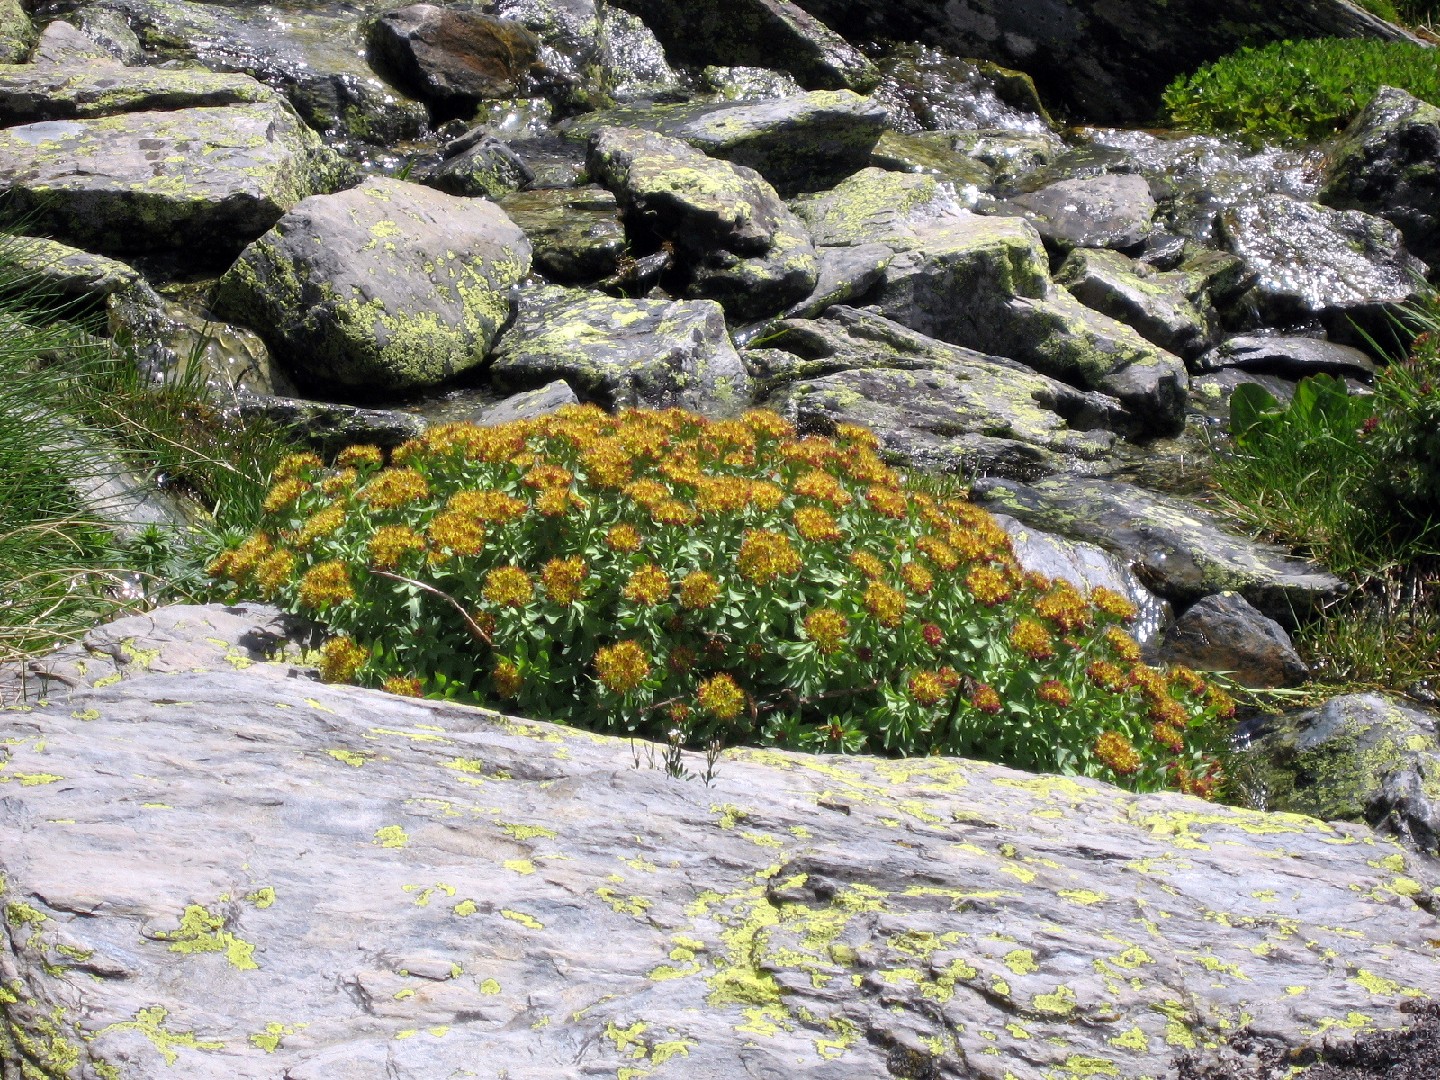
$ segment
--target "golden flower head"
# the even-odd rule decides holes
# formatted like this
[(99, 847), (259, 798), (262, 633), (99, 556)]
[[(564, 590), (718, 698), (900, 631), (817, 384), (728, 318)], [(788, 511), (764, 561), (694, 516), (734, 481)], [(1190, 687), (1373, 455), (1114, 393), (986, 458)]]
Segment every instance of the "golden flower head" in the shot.
[(983, 683), (975, 686), (970, 695), (970, 704), (980, 712), (988, 714), (998, 714), (1003, 708), (1002, 702), (998, 694), (993, 687)]
[(396, 509), (426, 500), (430, 495), (429, 485), (424, 476), (412, 468), (387, 468), (374, 475), (356, 495), (356, 499), (378, 510)]
[(885, 576), (886, 568), (884, 563), (876, 556), (870, 552), (857, 550), (851, 553), (848, 560), (862, 575), (872, 580), (879, 580)]
[(724, 476), (715, 478), (701, 477), (695, 481), (695, 505), (702, 514), (711, 515), (736, 512), (744, 509), (750, 499), (750, 483), (741, 477)]
[(740, 417), (740, 421), (758, 435), (777, 440), (791, 437), (794, 432), (793, 426), (778, 414), (769, 410), (753, 410), (745, 413)]
[(841, 539), (843, 534), (834, 518), (826, 511), (817, 507), (801, 507), (794, 512), (793, 519), (797, 533), (804, 539), (811, 542), (831, 542)]
[(517, 665), (511, 660), (507, 658), (501, 658), (496, 661), (491, 674), (492, 683), (498, 696), (502, 698), (513, 698), (518, 695), (523, 685), (523, 676)]
[(1098, 610), (1113, 617), (1126, 621), (1134, 620), (1138, 613), (1136, 606), (1125, 596), (1101, 585), (1090, 592), (1090, 602)]
[(584, 559), (578, 557), (562, 559), (551, 559), (543, 567), (541, 573), (541, 581), (547, 596), (555, 602), (564, 605), (572, 603), (581, 598), (585, 581), (588, 575), (588, 566)]
[(345, 524), (346, 514), (342, 506), (332, 505), (315, 513), (304, 522), (295, 539), (295, 546), (302, 550), (306, 549), (318, 539), (331, 535), (340, 529)]
[(288, 584), (294, 572), (296, 561), (294, 554), (282, 548), (270, 552), (258, 561), (253, 572), (253, 577), (263, 596), (268, 599), (274, 597), (284, 585)]
[(346, 492), (355, 485), (358, 480), (357, 470), (352, 469), (342, 469), (327, 477), (319, 483), (318, 488), (326, 496), (335, 497)]
[(671, 583), (667, 574), (657, 565), (652, 563), (641, 566), (631, 574), (623, 590), (624, 598), (645, 606), (654, 606), (668, 599), (671, 591)]
[(301, 452), (287, 455), (281, 458), (274, 471), (273, 476), (274, 481), (298, 477), (303, 479), (313, 472), (323, 468), (323, 461), (319, 456), (311, 452)]
[(738, 716), (745, 706), (747, 698), (744, 692), (729, 674), (721, 673), (699, 683), (696, 694), (697, 703), (701, 709), (719, 719), (728, 720)]
[(1093, 750), (1096, 758), (1118, 776), (1129, 776), (1138, 772), (1142, 765), (1141, 759), (1129, 739), (1121, 733), (1114, 731), (1106, 731), (1097, 738)]
[(980, 604), (987, 606), (997, 606), (1014, 596), (1014, 587), (1006, 575), (989, 565), (973, 567), (966, 576), (966, 586)]
[(1128, 683), (1124, 673), (1117, 665), (1105, 660), (1097, 660), (1088, 665), (1086, 671), (1087, 676), (1091, 683), (1100, 688), (1112, 693), (1119, 693), (1126, 689)]
[(565, 515), (574, 507), (584, 505), (581, 499), (570, 489), (563, 487), (550, 487), (540, 492), (535, 501), (535, 511), (545, 517), (559, 517)]
[(504, 524), (519, 519), (527, 512), (528, 506), (525, 501), (496, 490), (468, 490), (458, 492), (451, 496), (447, 504), (448, 509), (484, 523)]
[(641, 548), (643, 541), (638, 531), (632, 525), (622, 523), (611, 527), (606, 534), (606, 544), (614, 551), (621, 553), (634, 553)]
[(1115, 626), (1111, 626), (1105, 630), (1104, 638), (1114, 656), (1124, 662), (1133, 663), (1139, 660), (1141, 655), (1140, 647), (1129, 634)]
[(926, 706), (936, 706), (949, 695), (951, 688), (938, 672), (923, 670), (914, 673), (909, 677), (908, 684), (909, 694), (920, 704)]
[(1033, 660), (1042, 660), (1051, 658), (1054, 654), (1054, 644), (1050, 632), (1039, 622), (1030, 618), (1021, 618), (1016, 623), (1009, 637), (1010, 643), (1017, 649)]
[(574, 481), (574, 475), (569, 470), (552, 463), (542, 463), (534, 466), (524, 475), (522, 482), (525, 486), (538, 490), (567, 487)]
[(801, 559), (787, 538), (781, 534), (767, 530), (751, 529), (744, 534), (736, 559), (737, 567), (741, 576), (756, 584), (767, 584), (781, 577), (789, 577), (801, 569)]
[(486, 531), (479, 521), (468, 515), (452, 510), (447, 510), (435, 515), (427, 528), (427, 533), (432, 544), (441, 551), (457, 556), (477, 556), (483, 551), (486, 541)]
[(1152, 725), (1151, 731), (1153, 739), (1160, 745), (1176, 754), (1182, 753), (1185, 748), (1184, 738), (1181, 729), (1174, 725), (1162, 722), (1157, 722)]
[(877, 450), (879, 446), (879, 441), (875, 434), (869, 429), (858, 425), (844, 423), (836, 425), (835, 438), (841, 442), (871, 450)]
[(297, 477), (289, 477), (279, 481), (269, 491), (263, 504), (264, 511), (269, 514), (276, 514), (292, 505), (313, 486), (309, 482)]
[(694, 524), (699, 518), (698, 512), (691, 506), (676, 499), (667, 499), (658, 503), (651, 508), (651, 517), (656, 524), (682, 527)]
[(523, 607), (530, 602), (533, 596), (533, 584), (527, 572), (514, 564), (494, 568), (487, 572), (482, 590), (482, 596), (489, 602), (497, 605), (518, 608)]
[(399, 696), (418, 698), (423, 696), (423, 686), (420, 678), (399, 676), (393, 676), (386, 679), (382, 685), (382, 689), (386, 692)]
[(1034, 612), (1065, 634), (1088, 627), (1092, 620), (1090, 606), (1071, 584), (1062, 580), (1054, 583), (1050, 592), (1035, 601)]
[(370, 540), (368, 546), (371, 566), (381, 570), (393, 570), (398, 566), (408, 552), (424, 550), (424, 539), (410, 527), (403, 525), (391, 525), (378, 528)]
[(336, 466), (343, 468), (378, 468), (383, 465), (383, 453), (378, 447), (371, 445), (352, 445), (342, 450), (336, 457)]
[(347, 636), (340, 636), (328, 640), (321, 650), (321, 661), (319, 667), (322, 680), (328, 683), (350, 683), (360, 668), (369, 657), (369, 651)]
[(758, 480), (748, 483), (747, 503), (763, 511), (769, 512), (774, 510), (784, 501), (785, 495), (784, 489), (771, 481)]
[(221, 554), (207, 568), (207, 573), (212, 577), (225, 579), (240, 583), (254, 570), (260, 561), (274, 550), (274, 546), (268, 534), (262, 532), (250, 536), (237, 547)]
[(873, 510), (882, 516), (893, 519), (903, 519), (908, 511), (908, 500), (903, 492), (895, 488), (873, 485), (866, 490), (866, 501)]
[(1036, 691), (1037, 698), (1042, 701), (1063, 708), (1068, 707), (1073, 702), (1073, 695), (1067, 686), (1055, 679), (1051, 679), (1041, 682)]
[(828, 655), (836, 653), (844, 644), (848, 630), (848, 621), (844, 614), (832, 608), (817, 608), (806, 614), (802, 624), (806, 635), (813, 641), (821, 652)]
[(851, 497), (837, 478), (830, 473), (815, 468), (801, 476), (793, 483), (792, 490), (797, 495), (843, 508), (851, 501)]
[(323, 609), (354, 598), (355, 592), (346, 563), (340, 560), (330, 560), (313, 565), (301, 578), (297, 596), (298, 602), (303, 606), (318, 609)]
[(953, 571), (959, 564), (959, 558), (955, 550), (938, 537), (927, 534), (919, 537), (915, 542), (916, 550), (933, 562), (937, 568), (943, 571)]
[(680, 584), (680, 602), (686, 609), (706, 609), (716, 602), (721, 594), (720, 584), (714, 576), (707, 572), (697, 570), (687, 574)]
[(600, 682), (611, 692), (622, 694), (629, 693), (643, 684), (651, 672), (651, 660), (641, 645), (635, 641), (627, 640), (600, 648), (596, 653), (593, 664)]
[(863, 600), (864, 605), (883, 627), (892, 628), (900, 625), (907, 607), (907, 602), (904, 594), (878, 581), (868, 584)]
[(923, 566), (914, 562), (907, 562), (901, 568), (901, 579), (912, 592), (921, 596), (928, 594), (934, 586), (934, 578), (931, 572)]

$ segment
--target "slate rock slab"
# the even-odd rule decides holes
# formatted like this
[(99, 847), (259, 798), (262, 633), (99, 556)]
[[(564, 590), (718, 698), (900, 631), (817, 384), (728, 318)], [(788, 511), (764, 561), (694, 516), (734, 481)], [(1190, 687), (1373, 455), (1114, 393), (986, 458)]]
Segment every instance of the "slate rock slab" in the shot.
[(1267, 804), (1277, 809), (1335, 819), (1366, 822), (1430, 856), (1440, 856), (1440, 743), (1436, 712), (1377, 694), (1352, 694), (1333, 698), (1319, 707), (1256, 720), (1246, 731), (1256, 766), (1256, 781)]
[(1296, 686), (1308, 677), (1309, 670), (1297, 652), (1289, 635), (1275, 620), (1266, 618), (1238, 593), (1220, 593), (1202, 599), (1187, 609), (1167, 630), (1160, 651), (1160, 658), (1167, 664), (1182, 664), (1197, 670), (1226, 672), (1240, 685), (1256, 688)]
[(367, 38), (371, 63), (397, 85), (429, 103), (462, 111), (483, 99), (516, 97), (539, 58), (540, 40), (516, 21), (494, 18), (476, 11), (421, 3), (385, 12), (369, 24)]
[(1219, 319), (1208, 295), (1204, 275), (1182, 270), (1159, 272), (1114, 250), (1077, 249), (1066, 259), (1055, 279), (1087, 306), (1133, 328), (1148, 341), (1188, 360), (1214, 345), (1220, 337)]
[(628, 247), (618, 202), (613, 194), (599, 186), (588, 185), (577, 189), (544, 189), (512, 193), (499, 199), (499, 204), (525, 233), (532, 246), (534, 268), (551, 280), (562, 283), (594, 281), (615, 274)]
[(1440, 109), (1397, 88), (1383, 86), (1359, 116), (1354, 120), (1329, 155), (1319, 200), (1332, 207), (1365, 211), (1385, 218), (1399, 228), (1410, 251), (1429, 264), (1440, 258)]
[(1035, 226), (1045, 239), (1063, 247), (1079, 247), (1131, 249), (1142, 243), (1150, 233), (1156, 206), (1145, 177), (1133, 174), (1104, 174), (1099, 176), (1064, 180), (1013, 198), (1009, 203)]
[(47, 121), (0, 130), (0, 187), (9, 189), (12, 209), (36, 230), (106, 256), (153, 252), (182, 252), (202, 263), (228, 260), (305, 197), (333, 189), (342, 172), (339, 161), (288, 107), (273, 102), (159, 112), (133, 112), (106, 118)]
[(448, 195), (422, 186), (384, 178), (371, 178), (356, 189), (304, 200), (244, 252), (219, 283), (214, 302), (216, 314), (256, 328), (279, 355), (308, 381), (371, 394), (433, 385), (479, 364), (514, 310), (509, 290), (529, 272), (532, 251), (522, 231), (493, 203)]
[(533, 389), (561, 378), (583, 398), (607, 407), (688, 408), (710, 416), (741, 412), (750, 402), (748, 377), (726, 329), (723, 310), (712, 301), (628, 300), (582, 290), (551, 286), (524, 291), (514, 323), (500, 340), (488, 373), (493, 384), (504, 392)]
[(1203, 372), (1230, 368), (1297, 379), (1316, 374), (1325, 374), (1369, 380), (1377, 370), (1374, 360), (1356, 348), (1320, 338), (1280, 334), (1276, 335), (1239, 335), (1228, 339), (1197, 360), (1197, 368)]
[(1183, 605), (1226, 590), (1236, 591), (1266, 615), (1292, 628), (1300, 617), (1346, 590), (1341, 581), (1313, 564), (1289, 556), (1276, 547), (1255, 542), (1227, 531), (1212, 513), (1183, 500), (1115, 481), (1066, 477), (1040, 481), (1029, 486), (1004, 480), (977, 480), (973, 490), (975, 500), (995, 512), (1005, 513), (1038, 528), (1097, 544), (1127, 558), (1146, 585), (1160, 595)]
[(9, 712), (0, 787), (7, 932), (0, 940), (5, 1056), (48, 1075), (245, 1080), (419, 1080), (483, 1070), (523, 1080), (582, 1075), (840, 1080), (890, 1075), (1029, 1080), (1078, 1075), (1166, 1076), (1178, 1052), (1209, 1053), (1242, 1023), (1295, 1049), (1401, 1021), (1398, 1004), (1440, 990), (1440, 925), (1427, 908), (1436, 897), (1419, 859), (1362, 827), (1227, 808), (1176, 795), (1132, 796), (1097, 782), (1030, 775), (961, 759), (892, 761), (729, 750), (708, 784), (668, 778), (653, 748), (474, 709), (315, 684), (293, 665), (258, 659), (288, 631), (263, 609), (173, 608), (109, 625), (52, 661), (51, 703)]
[(0, 66), (0, 127), (54, 120), (101, 117), (127, 112), (142, 112), (276, 102), (276, 92), (246, 75), (153, 68), (127, 68), (113, 62), (90, 59), (60, 64)]

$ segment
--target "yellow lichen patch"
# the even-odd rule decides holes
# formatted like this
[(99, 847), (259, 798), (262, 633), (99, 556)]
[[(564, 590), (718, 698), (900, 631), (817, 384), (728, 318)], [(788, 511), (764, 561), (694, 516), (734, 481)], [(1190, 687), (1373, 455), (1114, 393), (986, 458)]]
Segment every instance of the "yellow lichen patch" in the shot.
[(1109, 1044), (1119, 1048), (1144, 1053), (1149, 1051), (1149, 1040), (1140, 1027), (1134, 1026), (1121, 1034), (1106, 1040)]
[(1367, 864), (1373, 868), (1386, 870), (1398, 874), (1405, 869), (1405, 861), (1404, 856), (1396, 852), (1376, 860), (1367, 860)]
[(277, 896), (275, 889), (269, 886), (265, 886), (246, 895), (245, 899), (260, 910), (268, 909), (276, 902)]
[(157, 939), (171, 942), (170, 951), (190, 955), (222, 951), (231, 965), (240, 970), (253, 970), (259, 968), (253, 957), (255, 946), (226, 930), (224, 918), (211, 912), (203, 905), (186, 905), (177, 930), (156, 932)]
[(652, 873), (658, 869), (657, 865), (642, 856), (637, 856), (632, 858), (620, 857), (620, 861), (637, 872)]
[(342, 749), (326, 749), (327, 755), (340, 762), (353, 768), (360, 768), (369, 760), (370, 754)]
[(1037, 875), (1035, 871), (1020, 864), (1006, 862), (999, 867), (1000, 871), (1016, 878), (1023, 883), (1028, 884), (1034, 881)]
[(815, 1038), (814, 1043), (818, 1055), (825, 1060), (834, 1060), (842, 1056), (861, 1036), (861, 1029), (850, 1021), (840, 1017), (825, 1021), (832, 1034), (830, 1038)]
[(505, 869), (523, 876), (526, 875), (534, 874), (536, 870), (534, 863), (528, 859), (513, 859), (506, 860), (501, 864)]
[(747, 820), (749, 816), (747, 812), (736, 806), (727, 803), (710, 806), (710, 812), (720, 815), (717, 823), (720, 828), (727, 830), (734, 829), (738, 823)]
[(479, 983), (479, 992), (484, 995), (490, 996), (499, 995), (502, 991), (501, 984), (495, 978), (488, 978)]
[(1057, 895), (1066, 900), (1081, 905), (1087, 906), (1100, 903), (1109, 898), (1106, 894), (1084, 889), (1072, 890), (1058, 890)]
[(427, 907), (434, 896), (442, 894), (447, 897), (453, 897), (456, 893), (456, 888), (445, 883), (437, 883), (427, 886), (416, 884), (406, 884), (401, 887), (407, 893), (417, 894), (413, 904), (419, 907)]
[(1114, 1063), (1106, 1059), (1081, 1055), (1070, 1055), (1060, 1068), (1067, 1076), (1079, 1078), (1100, 1077), (1115, 1077), (1120, 1075), (1118, 1068)]
[(390, 825), (378, 829), (374, 834), (373, 843), (385, 848), (403, 848), (409, 843), (409, 837), (402, 827), (397, 825)]
[(419, 732), (380, 727), (369, 728), (369, 736), (380, 737), (396, 737), (408, 739), (413, 742), (436, 743), (446, 743), (450, 741), (440, 735), (429, 732)]
[(770, 835), (748, 830), (736, 833), (742, 838), (758, 846), (768, 848), (780, 848), (784, 846), (783, 841)]
[(452, 909), (453, 913), (460, 917), (468, 917), (475, 914), (478, 910), (477, 906), (473, 900), (466, 898), (455, 905)]
[(544, 929), (544, 925), (541, 921), (530, 915), (516, 910), (506, 908), (500, 910), (499, 914), (506, 919), (516, 922), (529, 929), (538, 931)]
[(1045, 1015), (1065, 1017), (1072, 1014), (1078, 1006), (1078, 1000), (1073, 990), (1062, 984), (1053, 993), (1036, 995), (1031, 1000), (1031, 1006), (1033, 1010)]
[(645, 914), (652, 905), (652, 901), (642, 896), (622, 896), (616, 890), (605, 887), (600, 887), (595, 890), (596, 895), (606, 902), (614, 912), (636, 918), (643, 918)]
[(1051, 798), (1058, 794), (1073, 800), (1079, 800), (1098, 797), (1103, 793), (1069, 778), (1056, 776), (1043, 776), (1025, 779), (1005, 778), (998, 778), (993, 781), (995, 785), (1008, 787), (1037, 794), (1043, 798)]
[(263, 1031), (249, 1036), (249, 1040), (252, 1044), (268, 1053), (273, 1053), (278, 1049), (283, 1038), (297, 1033), (309, 1025), (304, 1023), (292, 1025), (287, 1025), (277, 1022), (267, 1023)]
[(772, 1037), (782, 1032), (794, 1029), (783, 1006), (777, 1005), (743, 1008), (741, 1013), (745, 1018), (745, 1023), (734, 1026), (734, 1030), (764, 1037)]
[(1402, 996), (1412, 998), (1426, 996), (1423, 991), (1416, 988), (1406, 987), (1395, 981), (1378, 975), (1366, 969), (1359, 969), (1356, 975), (1346, 980), (1373, 994), (1390, 996), (1398, 994)]
[(7, 775), (0, 775), (0, 783), (7, 783), (13, 780), (18, 782), (23, 787), (42, 786), (58, 782), (66, 778), (57, 774), (45, 773), (17, 773)]
[(1027, 949), (1015, 949), (1005, 955), (1003, 961), (1012, 973), (1018, 976), (1023, 976), (1038, 970), (1034, 951)]
[(554, 839), (558, 835), (555, 829), (544, 826), (498, 822), (501, 828), (517, 841), (526, 841), (537, 838)]
[(88, 709), (72, 711), (71, 717), (82, 722), (88, 722), (96, 720), (100, 718), (101, 714), (98, 709), (88, 708)]
[(1194, 960), (1208, 971), (1227, 975), (1240, 981), (1251, 981), (1236, 964), (1226, 962), (1216, 957), (1209, 955), (1197, 955)]
[(192, 1049), (204, 1051), (224, 1049), (224, 1042), (200, 1040), (191, 1032), (174, 1032), (163, 1027), (169, 1011), (162, 1006), (150, 1006), (137, 1011), (132, 1020), (110, 1024), (96, 1032), (96, 1038), (111, 1031), (135, 1031), (146, 1037), (162, 1056), (166, 1064), (173, 1066), (179, 1057), (176, 1048)]
[(1189, 1013), (1183, 1003), (1172, 999), (1167, 999), (1151, 1006), (1154, 1010), (1166, 1018), (1165, 1041), (1169, 1046), (1192, 1050), (1197, 1048), (1198, 1042), (1188, 1028)]
[(1109, 961), (1120, 968), (1133, 969), (1145, 964), (1154, 963), (1153, 957), (1145, 950), (1137, 946), (1131, 946), (1115, 956), (1110, 957)]

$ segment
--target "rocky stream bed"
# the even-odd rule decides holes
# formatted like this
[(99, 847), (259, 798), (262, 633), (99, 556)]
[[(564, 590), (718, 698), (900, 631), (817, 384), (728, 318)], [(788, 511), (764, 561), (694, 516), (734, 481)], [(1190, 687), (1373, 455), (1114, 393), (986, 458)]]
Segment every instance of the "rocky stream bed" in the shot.
[[(105, 317), (157, 373), (199, 362), (229, 408), (292, 422), (319, 447), (399, 443), (439, 420), (497, 422), (578, 401), (728, 414), (761, 404), (816, 432), (861, 422), (907, 467), (961, 473), (1005, 525), (1026, 568), (1131, 596), (1151, 655), (1277, 688), (1307, 675), (1286, 633), (1345, 588), (1323, 569), (1241, 535), (1186, 493), (1236, 386), (1255, 381), (1283, 398), (1302, 376), (1325, 371), (1363, 390), (1377, 368), (1368, 340), (1440, 260), (1440, 110), (1387, 89), (1334, 145), (1257, 152), (1219, 138), (1142, 130), (1167, 79), (1254, 37), (1401, 34), (1342, 0), (1276, 2), (1236, 23), (1207, 0), (1110, 4), (1085, 16), (1058, 0), (862, 3), (845, 0), (503, 0), (467, 7), (130, 0), (1, 1), (0, 189), (34, 238), (17, 249), (36, 276)], [(1406, 1021), (1400, 1006), (1440, 993), (1440, 753), (1434, 713), (1377, 696), (1353, 695), (1245, 731), (1268, 761), (1262, 812), (957, 761), (891, 762), (731, 750), (709, 784), (668, 779), (652, 749), (473, 710), (319, 685), (299, 660), (294, 628), (266, 609), (173, 608), (96, 629), (83, 645), (5, 675), (5, 727), (0, 1077), (357, 1077), (1168, 1077), (1183, 1055), (1247, 1062), (1237, 1031), (1280, 1056)], [(184, 520), (163, 491), (130, 499), (131, 517)]]

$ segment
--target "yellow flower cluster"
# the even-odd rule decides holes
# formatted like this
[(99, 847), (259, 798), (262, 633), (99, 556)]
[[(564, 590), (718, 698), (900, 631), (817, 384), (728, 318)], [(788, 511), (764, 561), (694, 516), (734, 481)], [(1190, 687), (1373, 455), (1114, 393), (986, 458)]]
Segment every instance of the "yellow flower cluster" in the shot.
[(355, 598), (355, 590), (351, 581), (347, 564), (339, 560), (331, 560), (313, 565), (303, 576), (299, 584), (297, 599), (302, 606), (314, 609), (322, 609)]
[(529, 603), (533, 597), (534, 588), (530, 577), (523, 568), (512, 565), (506, 565), (491, 569), (486, 575), (482, 592), (483, 597), (492, 604), (519, 609)]
[(651, 662), (643, 647), (634, 641), (626, 640), (597, 649), (594, 661), (595, 674), (607, 689), (618, 694), (626, 694), (640, 687), (651, 673)]
[(589, 569), (585, 559), (577, 558), (551, 559), (545, 565), (541, 574), (541, 581), (548, 597), (558, 604), (568, 605), (581, 598)]
[(671, 583), (667, 574), (655, 564), (646, 564), (631, 574), (623, 591), (624, 598), (645, 606), (654, 606), (668, 599), (671, 591)]
[(737, 568), (742, 577), (755, 584), (767, 584), (779, 578), (794, 575), (800, 570), (802, 563), (800, 557), (784, 534), (768, 530), (748, 530), (744, 535), (736, 557)]
[(744, 692), (729, 673), (721, 673), (700, 683), (696, 695), (696, 700), (701, 709), (722, 720), (731, 719), (739, 715), (747, 700)]

